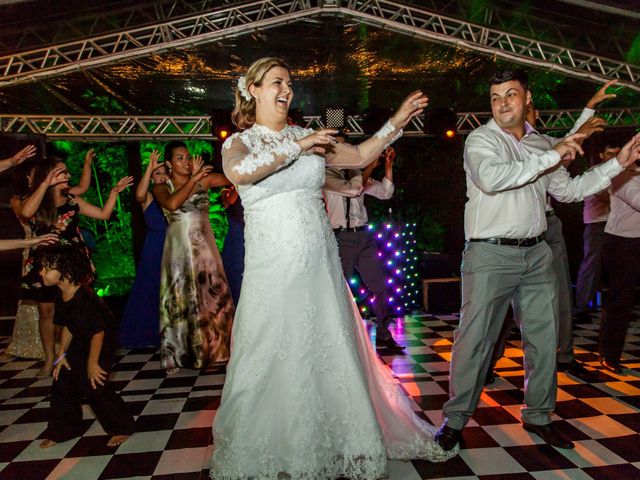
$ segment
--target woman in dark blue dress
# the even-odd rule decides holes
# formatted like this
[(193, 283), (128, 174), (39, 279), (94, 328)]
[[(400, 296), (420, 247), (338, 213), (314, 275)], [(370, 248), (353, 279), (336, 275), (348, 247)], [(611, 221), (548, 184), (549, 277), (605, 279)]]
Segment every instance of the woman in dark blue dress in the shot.
[(150, 181), (155, 184), (164, 183), (167, 179), (167, 171), (165, 165), (158, 163), (159, 153), (154, 150), (151, 154), (149, 164), (136, 190), (136, 199), (142, 207), (147, 231), (140, 258), (136, 271), (136, 275), (120, 325), (120, 342), (122, 346), (127, 347), (159, 346), (160, 342), (159, 331), (159, 298), (160, 270), (166, 230), (167, 222), (161, 209), (149, 191)]
[(237, 305), (239, 300), (242, 282), (242, 277), (244, 270), (244, 258), (245, 254), (244, 237), (244, 211), (238, 194), (235, 187), (231, 186), (223, 191), (222, 201), (226, 209), (229, 226), (229, 230), (225, 239), (221, 256), (234, 304)]

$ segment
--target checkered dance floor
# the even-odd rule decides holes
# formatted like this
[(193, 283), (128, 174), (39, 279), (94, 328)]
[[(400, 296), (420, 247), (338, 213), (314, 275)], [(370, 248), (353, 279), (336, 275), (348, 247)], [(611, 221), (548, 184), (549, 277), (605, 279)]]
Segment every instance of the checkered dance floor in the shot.
[[(46, 425), (50, 379), (37, 379), (38, 362), (17, 360), (0, 364), (0, 479), (24, 480), (61, 478), (86, 480), (124, 478), (151, 479), (206, 479), (211, 447), (211, 424), (218, 406), (225, 376), (223, 371), (209, 371), (203, 374), (186, 370), (167, 378), (160, 366), (158, 353), (152, 349), (122, 350), (112, 377), (124, 400), (130, 404), (137, 418), (137, 433), (115, 450), (106, 447), (107, 437), (87, 407), (85, 412), (86, 430), (83, 436), (45, 450), (38, 448)], [(485, 480), (564, 479), (629, 480), (640, 477), (640, 324), (636, 319), (629, 332), (623, 363), (627, 368), (622, 376), (603, 372), (589, 384), (569, 375), (560, 374), (556, 418), (563, 431), (576, 442), (576, 450), (557, 450), (524, 431), (519, 423), (519, 411), (522, 398), (522, 354), (517, 337), (510, 339), (505, 357), (497, 364), (497, 381), (485, 389), (478, 409), (464, 432), (464, 447), (458, 457), (444, 464), (391, 462), (389, 476), (392, 480), (445, 479)], [(441, 407), (447, 398), (449, 359), (456, 316), (418, 316), (405, 316), (396, 323), (394, 333), (398, 341), (407, 347), (407, 354), (383, 358), (411, 397), (420, 415), (437, 425), (441, 422)], [(594, 314), (594, 323), (575, 325), (577, 357), (595, 370), (597, 366), (596, 346), (598, 326)], [(1, 338), (0, 349), (8, 343), (8, 338)]]

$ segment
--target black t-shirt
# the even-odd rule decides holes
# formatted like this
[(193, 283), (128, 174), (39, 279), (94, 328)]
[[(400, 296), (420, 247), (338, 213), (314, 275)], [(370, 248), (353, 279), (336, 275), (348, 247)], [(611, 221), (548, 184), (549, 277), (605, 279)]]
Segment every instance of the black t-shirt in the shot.
[[(116, 344), (116, 324), (112, 313), (103, 301), (89, 288), (83, 285), (78, 289), (73, 298), (64, 302), (61, 294), (56, 298), (55, 305), (54, 324), (67, 327), (73, 336), (72, 340), (67, 351), (68, 356), (85, 362), (89, 355), (91, 340), (95, 334), (104, 331), (104, 338), (99, 362), (105, 367), (109, 367)], [(103, 361), (108, 362), (103, 365)]]

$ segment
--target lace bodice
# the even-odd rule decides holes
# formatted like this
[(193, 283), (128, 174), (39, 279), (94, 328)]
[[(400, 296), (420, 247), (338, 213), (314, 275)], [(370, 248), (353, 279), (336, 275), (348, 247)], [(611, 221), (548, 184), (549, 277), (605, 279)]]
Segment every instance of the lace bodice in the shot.
[(362, 168), (379, 156), (386, 147), (402, 135), (402, 131), (395, 128), (389, 121), (369, 139), (357, 146), (341, 143), (332, 146), (323, 157), (301, 149), (297, 141), (314, 133), (311, 129), (288, 125), (279, 131), (275, 131), (265, 126), (257, 124), (242, 132), (234, 134), (225, 141), (222, 151), (223, 167), (226, 177), (236, 185), (244, 206), (248, 208), (257, 201), (273, 195), (304, 190), (319, 195), (324, 179), (324, 165), (333, 165), (340, 168)]
[(238, 185), (237, 189), (245, 209), (248, 209), (257, 202), (268, 197), (289, 192), (305, 191), (309, 194), (319, 192), (324, 182), (324, 172), (325, 158), (306, 152), (300, 152), (300, 148), (294, 141), (312, 133), (314, 131), (295, 126), (288, 126), (279, 132), (274, 131), (261, 125), (255, 125), (251, 128), (233, 135), (225, 142), (223, 149), (228, 150), (236, 138), (240, 139), (249, 152), (245, 160), (229, 167), (240, 175), (252, 175), (262, 167), (269, 166), (274, 162), (274, 158), (281, 156), (287, 159), (271, 174), (255, 183)]

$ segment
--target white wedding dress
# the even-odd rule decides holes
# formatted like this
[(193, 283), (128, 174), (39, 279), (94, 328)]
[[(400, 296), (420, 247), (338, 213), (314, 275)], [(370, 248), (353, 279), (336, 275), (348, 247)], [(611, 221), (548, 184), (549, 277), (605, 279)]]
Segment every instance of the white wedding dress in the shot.
[[(343, 276), (336, 242), (325, 211), (321, 191), (324, 181), (325, 158), (302, 152), (293, 140), (309, 135), (313, 131), (288, 126), (278, 133), (258, 124), (249, 129), (228, 139), (223, 148), (225, 173), (231, 180), (259, 175), (270, 169), (275, 172), (258, 182), (237, 186), (245, 211), (246, 258), (241, 297), (237, 307), (232, 336), (232, 351), (221, 401), (213, 426), (214, 448), (211, 464), (211, 477), (218, 480), (259, 479), (327, 480), (343, 476), (353, 479), (372, 480), (385, 477), (387, 459), (426, 459), (438, 463), (456, 455), (456, 451), (444, 452), (434, 441), (435, 428), (416, 416), (408, 400), (387, 368), (378, 360)], [(397, 132), (388, 124), (371, 141), (376, 147), (370, 154), (377, 156)], [(349, 147), (349, 154), (360, 159), (358, 148)], [(284, 159), (284, 165), (274, 166), (278, 159)]]

